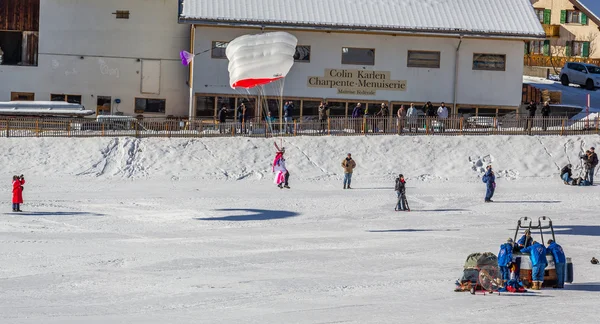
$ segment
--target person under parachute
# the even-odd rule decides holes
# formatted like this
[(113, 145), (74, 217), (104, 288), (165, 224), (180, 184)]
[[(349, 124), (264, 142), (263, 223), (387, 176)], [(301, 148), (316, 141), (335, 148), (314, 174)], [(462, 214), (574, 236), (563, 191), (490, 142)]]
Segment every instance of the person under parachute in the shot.
[(275, 182), (280, 189), (285, 188), (290, 189), (288, 181), (289, 181), (289, 172), (286, 167), (284, 155), (285, 151), (285, 147), (280, 148), (282, 149), (278, 149), (278, 151), (273, 162), (272, 169), (275, 174)]

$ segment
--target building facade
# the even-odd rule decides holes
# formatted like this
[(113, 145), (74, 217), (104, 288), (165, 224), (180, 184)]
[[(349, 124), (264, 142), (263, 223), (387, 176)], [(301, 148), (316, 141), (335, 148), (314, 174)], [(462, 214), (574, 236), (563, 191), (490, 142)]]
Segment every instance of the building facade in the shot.
[[(600, 59), (600, 53), (600, 28), (600, 21), (596, 7), (598, 6), (599, 1), (595, 4), (589, 1), (581, 0), (531, 0), (536, 14), (546, 33), (546, 40), (534, 40), (527, 43), (525, 48), (526, 60), (528, 55), (548, 57), (569, 58), (573, 60), (588, 59)], [(544, 62), (550, 62), (546, 58)]]
[(0, 0), (0, 47), (4, 53), (0, 71), (0, 101), (16, 100), (65, 101), (80, 103), (100, 114), (121, 113), (128, 115), (161, 116), (185, 116), (188, 111), (187, 69), (181, 65), (178, 54), (181, 49), (189, 48), (189, 26), (177, 24), (177, 4), (171, 1), (155, 0), (130, 0), (126, 1), (108, 0), (97, 1), (79, 0), (66, 1), (54, 0)]
[[(503, 114), (517, 110), (521, 102), (524, 41), (537, 40), (545, 35), (529, 1), (511, 0), (504, 2), (483, 0), (479, 9), (480, 20), (472, 22), (473, 26), (459, 24), (461, 12), (467, 15), (472, 14), (469, 1), (428, 2), (372, 1), (345, 2), (340, 0), (304, 1), (303, 6), (312, 5), (322, 16), (302, 12), (302, 8), (275, 7), (268, 11), (244, 10), (245, 1), (239, 0), (210, 1), (188, 0), (180, 2), (180, 22), (192, 24), (193, 52), (197, 54), (193, 62), (193, 114), (200, 117), (216, 117), (217, 109), (223, 105), (233, 108), (244, 102), (251, 108), (253, 117), (262, 117), (269, 111), (277, 113), (277, 89), (265, 93), (268, 100), (257, 102), (257, 91), (236, 90), (229, 86), (228, 61), (224, 53), (228, 42), (242, 35), (281, 30), (291, 33), (298, 39), (295, 64), (285, 79), (282, 100), (295, 102), (295, 115), (302, 117), (314, 116), (321, 101), (328, 102), (330, 116), (349, 116), (354, 106), (359, 102), (374, 112), (383, 102), (393, 108), (393, 114), (402, 105), (413, 103), (420, 108), (428, 100), (437, 105), (444, 101), (453, 114)], [(355, 6), (368, 6), (373, 16), (386, 15), (395, 18), (379, 22), (375, 19), (364, 21), (352, 15), (353, 11), (362, 11)], [(459, 16), (445, 25), (437, 26), (434, 17), (450, 14)], [(327, 12), (328, 8), (335, 8), (341, 22), (323, 21), (336, 15)], [(353, 87), (340, 86), (345, 81), (353, 81)], [(496, 23), (487, 20), (486, 15), (497, 17)], [(419, 12), (429, 11), (426, 16), (418, 17)]]

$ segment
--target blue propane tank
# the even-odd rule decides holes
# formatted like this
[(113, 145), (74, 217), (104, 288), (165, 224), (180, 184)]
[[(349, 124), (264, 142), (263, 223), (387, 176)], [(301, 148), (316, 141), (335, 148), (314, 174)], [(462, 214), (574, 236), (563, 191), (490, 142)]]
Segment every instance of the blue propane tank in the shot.
[(570, 263), (570, 258), (567, 263), (567, 271), (566, 278), (565, 282), (570, 283), (574, 282), (573, 281), (574, 276), (573, 269), (573, 265), (571, 261)]

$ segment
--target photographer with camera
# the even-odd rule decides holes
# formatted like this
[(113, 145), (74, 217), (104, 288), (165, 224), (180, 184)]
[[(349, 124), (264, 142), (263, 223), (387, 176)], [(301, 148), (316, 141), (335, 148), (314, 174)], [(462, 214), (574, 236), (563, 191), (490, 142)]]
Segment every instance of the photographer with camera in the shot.
[(595, 148), (591, 147), (590, 149), (585, 152), (585, 154), (579, 156), (584, 161), (585, 178), (589, 183), (589, 185), (593, 185), (593, 180), (595, 168), (598, 164), (598, 158), (595, 152)]
[(23, 185), (25, 184), (25, 180), (23, 175), (18, 176), (14, 174), (13, 179), (13, 188), (12, 190), (13, 194), (12, 201), (13, 208), (13, 212), (22, 212), (19, 205), (23, 203), (23, 198), (22, 194), (23, 190)]

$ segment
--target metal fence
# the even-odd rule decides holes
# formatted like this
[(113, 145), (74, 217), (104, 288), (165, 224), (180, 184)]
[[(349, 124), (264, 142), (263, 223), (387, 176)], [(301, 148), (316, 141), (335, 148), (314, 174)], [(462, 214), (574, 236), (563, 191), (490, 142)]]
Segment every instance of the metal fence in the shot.
[(291, 136), (320, 136), (393, 135), (411, 136), (424, 135), (539, 135), (568, 135), (599, 134), (599, 121), (597, 117), (574, 121), (564, 117), (529, 117), (517, 115), (499, 117), (452, 117), (445, 119), (423, 117), (413, 118), (392, 118), (376, 117), (354, 118), (329, 118), (325, 120), (311, 119), (295, 120), (291, 122), (252, 120), (220, 123), (211, 119), (175, 120), (154, 118), (113, 120), (103, 122), (89, 119), (41, 118), (26, 118), (0, 119), (0, 137), (103, 137), (128, 136), (141, 138), (146, 137), (268, 137)]

